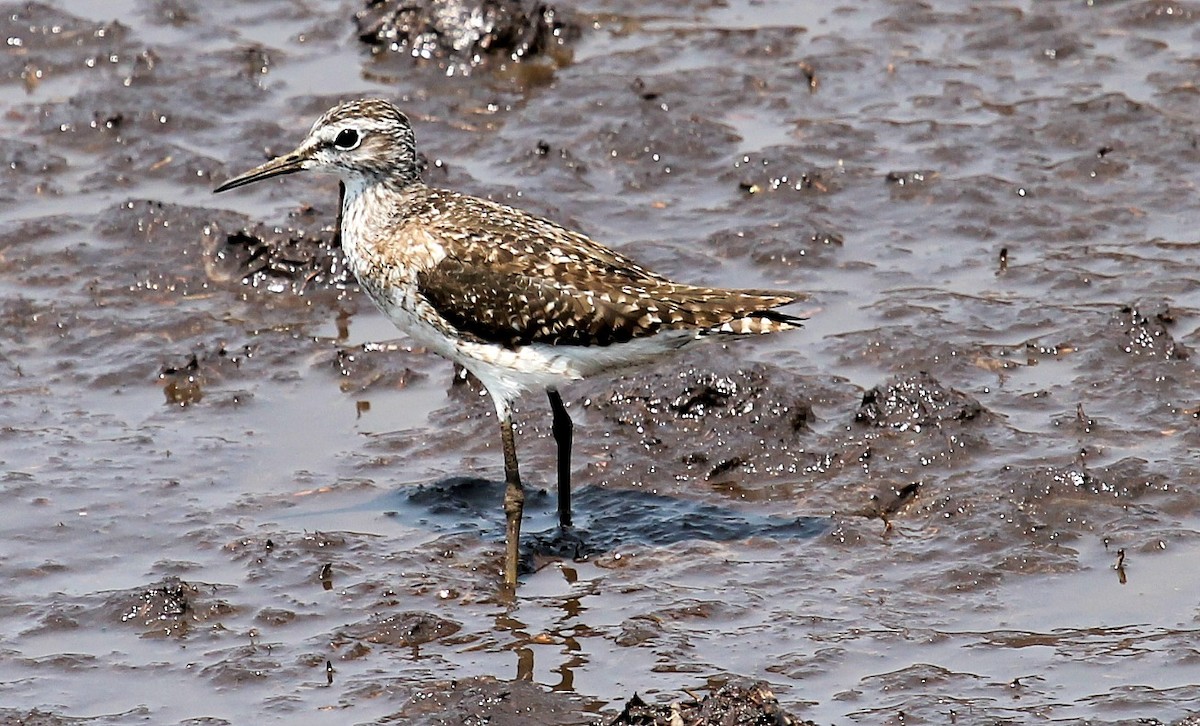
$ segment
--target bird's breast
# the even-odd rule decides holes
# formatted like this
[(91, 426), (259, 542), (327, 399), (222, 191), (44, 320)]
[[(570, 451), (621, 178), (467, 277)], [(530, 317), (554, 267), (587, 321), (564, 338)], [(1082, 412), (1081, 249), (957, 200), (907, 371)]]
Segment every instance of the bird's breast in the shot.
[(414, 285), (418, 274), (434, 267), (446, 257), (446, 250), (430, 226), (419, 219), (405, 216), (402, 209), (385, 189), (348, 189), (343, 207), (341, 226), (341, 244), (349, 265), (363, 287), (384, 290)]

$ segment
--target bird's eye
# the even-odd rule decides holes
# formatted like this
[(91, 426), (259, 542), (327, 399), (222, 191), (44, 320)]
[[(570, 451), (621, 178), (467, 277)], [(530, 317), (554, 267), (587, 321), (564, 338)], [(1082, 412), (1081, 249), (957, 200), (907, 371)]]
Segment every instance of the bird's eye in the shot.
[(348, 128), (340, 131), (334, 141), (334, 145), (340, 149), (346, 150), (350, 150), (356, 147), (361, 142), (361, 135), (357, 130)]

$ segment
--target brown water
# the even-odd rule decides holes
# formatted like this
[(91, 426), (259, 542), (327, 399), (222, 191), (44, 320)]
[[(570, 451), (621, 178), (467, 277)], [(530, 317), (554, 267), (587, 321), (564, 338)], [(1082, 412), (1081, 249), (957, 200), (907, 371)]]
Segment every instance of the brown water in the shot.
[[(374, 59), (353, 39), (351, 2), (81, 1), (4, 7), (0, 220), (0, 487), (0, 723), (42, 712), (46, 723), (363, 723), (467, 723), (477, 689), (514, 723), (582, 723), (638, 692), (653, 702), (735, 677), (764, 678), (790, 711), (820, 723), (1165, 723), (1200, 709), (1200, 380), (1191, 351), (1198, 343), (1197, 71), (1200, 7), (1182, 3), (814, 3), (779, 0), (646, 4), (607, 0), (570, 5), (585, 31), (556, 68), (461, 75), (401, 58)], [(216, 183), (291, 146), (333, 99), (371, 94), (394, 98), (412, 113), (433, 182), (511, 202), (577, 227), (668, 274), (695, 282), (808, 290), (812, 319), (802, 332), (692, 354), (620, 379), (588, 381), (564, 391), (576, 419), (577, 513), (589, 556), (582, 562), (553, 555), (553, 494), (532, 496), (527, 530), (534, 566), (512, 604), (499, 599), (501, 465), (491, 405), (438, 358), (410, 348), (353, 288), (246, 272), (225, 234), (259, 223), (327, 235), (337, 202), (330, 179), (295, 177), (213, 198)], [(532, 395), (522, 406), (521, 463), (532, 486), (552, 484), (553, 450), (545, 401)]]

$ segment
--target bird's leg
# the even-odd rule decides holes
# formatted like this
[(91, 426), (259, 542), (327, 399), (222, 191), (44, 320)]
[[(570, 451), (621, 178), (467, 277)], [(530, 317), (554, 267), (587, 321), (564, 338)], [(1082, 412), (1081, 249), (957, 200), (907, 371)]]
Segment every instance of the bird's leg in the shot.
[(519, 557), (519, 545), (521, 522), (523, 514), (524, 492), (519, 473), (511, 415), (507, 414), (501, 418), (501, 429), (504, 458), (506, 485), (504, 500), (504, 510), (506, 518), (506, 549), (504, 579), (505, 586), (516, 587)]
[(558, 510), (560, 527), (567, 528), (571, 526), (571, 493), (570, 489), (572, 440), (573, 436), (573, 424), (558, 391), (548, 387), (547, 392), (553, 414), (552, 431), (558, 449), (557, 458)]

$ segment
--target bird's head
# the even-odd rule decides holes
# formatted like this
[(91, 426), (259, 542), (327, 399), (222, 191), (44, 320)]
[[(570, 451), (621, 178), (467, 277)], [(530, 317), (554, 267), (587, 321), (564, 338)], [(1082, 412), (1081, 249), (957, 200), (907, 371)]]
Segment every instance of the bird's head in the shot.
[(308, 170), (335, 174), (349, 185), (358, 186), (379, 182), (405, 186), (418, 180), (419, 176), (413, 129), (407, 117), (390, 102), (378, 99), (365, 99), (342, 103), (330, 109), (316, 121), (306, 137), (295, 150), (230, 179), (213, 191), (220, 192), (277, 176)]

